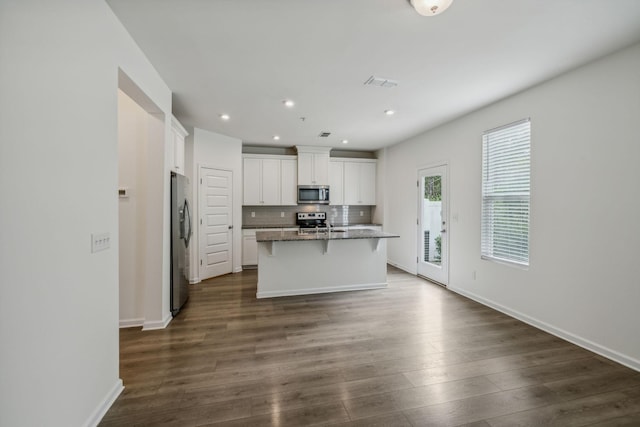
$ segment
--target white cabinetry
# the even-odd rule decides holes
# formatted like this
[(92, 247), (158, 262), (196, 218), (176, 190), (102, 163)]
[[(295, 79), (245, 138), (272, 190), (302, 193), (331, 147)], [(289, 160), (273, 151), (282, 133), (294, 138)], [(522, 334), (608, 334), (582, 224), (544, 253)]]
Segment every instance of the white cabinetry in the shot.
[(344, 162), (344, 205), (375, 205), (376, 185), (376, 160), (362, 160), (356, 161), (352, 160)]
[(331, 160), (329, 168), (330, 201), (330, 205), (344, 205), (344, 162)]
[(185, 149), (185, 139), (188, 133), (173, 115), (172, 117), (171, 122), (171, 135), (169, 143), (169, 149), (170, 169), (175, 172), (181, 174), (185, 173), (184, 165), (185, 157), (184, 153)]
[(266, 159), (261, 159), (261, 181), (262, 199), (261, 203), (267, 205), (280, 205), (281, 180), (280, 161), (281, 160), (268, 158)]
[(329, 153), (332, 148), (323, 147), (297, 146), (298, 158), (298, 185), (329, 185)]
[(253, 265), (257, 265), (257, 251), (256, 232), (255, 228), (250, 230), (243, 230), (242, 257), (242, 266)]
[(245, 155), (243, 159), (243, 205), (253, 206), (266, 205), (296, 205), (296, 161), (294, 156), (267, 156)]
[(297, 205), (297, 169), (298, 167), (296, 159), (281, 159), (281, 205)]
[(242, 251), (242, 266), (253, 266), (258, 264), (258, 253), (256, 237), (256, 231), (299, 231), (295, 226), (290, 228), (279, 228), (257, 229), (243, 229), (242, 236), (243, 234)]
[(330, 193), (332, 205), (376, 205), (376, 167), (377, 161), (373, 159), (332, 158), (330, 164)]

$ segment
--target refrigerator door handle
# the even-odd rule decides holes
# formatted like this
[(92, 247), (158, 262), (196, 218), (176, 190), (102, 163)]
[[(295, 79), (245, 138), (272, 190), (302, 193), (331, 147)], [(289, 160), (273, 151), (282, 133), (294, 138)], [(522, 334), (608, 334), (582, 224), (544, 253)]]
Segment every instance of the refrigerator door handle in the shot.
[(185, 199), (183, 210), (184, 212), (182, 219), (183, 223), (184, 236), (183, 237), (185, 241), (185, 246), (188, 247), (190, 239), (192, 233), (191, 226), (191, 221), (189, 205), (187, 200)]

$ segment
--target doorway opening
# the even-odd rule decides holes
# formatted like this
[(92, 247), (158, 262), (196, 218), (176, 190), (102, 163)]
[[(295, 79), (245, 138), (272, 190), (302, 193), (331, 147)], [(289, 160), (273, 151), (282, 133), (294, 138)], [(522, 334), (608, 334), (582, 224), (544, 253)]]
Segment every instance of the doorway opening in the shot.
[(164, 178), (165, 115), (123, 71), (119, 70), (118, 81), (118, 183), (119, 291), (119, 327), (143, 326), (146, 330), (164, 327), (170, 318), (167, 304), (168, 282), (163, 280), (165, 217), (164, 194), (168, 184)]
[(445, 286), (448, 284), (448, 246), (449, 242), (447, 230), (448, 226), (448, 196), (447, 165), (443, 164), (418, 170), (418, 246), (417, 269), (418, 275), (422, 276), (429, 280)]

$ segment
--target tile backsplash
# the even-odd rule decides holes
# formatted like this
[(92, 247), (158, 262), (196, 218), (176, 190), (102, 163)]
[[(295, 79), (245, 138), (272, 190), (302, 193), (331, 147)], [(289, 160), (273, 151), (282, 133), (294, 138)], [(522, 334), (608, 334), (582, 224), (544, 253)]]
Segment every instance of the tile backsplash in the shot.
[(372, 216), (372, 206), (343, 206), (321, 205), (299, 205), (297, 206), (243, 206), (242, 211), (242, 222), (243, 226), (296, 226), (296, 212), (327, 212), (327, 222), (337, 225), (350, 224), (370, 224)]

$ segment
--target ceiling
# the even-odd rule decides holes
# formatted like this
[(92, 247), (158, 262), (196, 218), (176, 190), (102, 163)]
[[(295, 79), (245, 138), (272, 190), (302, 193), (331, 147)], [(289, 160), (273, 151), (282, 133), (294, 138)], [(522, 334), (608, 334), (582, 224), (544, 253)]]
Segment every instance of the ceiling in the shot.
[[(317, 145), (356, 150), (375, 150), (401, 141), (616, 50), (640, 41), (640, 0), (557, 0), (550, 2), (535, 0), (455, 0), (447, 11), (434, 17), (419, 16), (405, 0), (106, 0), (173, 92), (173, 113), (186, 128), (197, 127), (241, 139), (244, 144), (278, 146)], [(363, 84), (371, 76), (396, 80), (397, 87), (385, 88)], [(286, 98), (296, 102), (292, 109), (282, 105)], [(324, 131), (332, 133), (327, 139), (317, 136)], [(220, 119), (222, 113), (230, 114), (228, 122)], [(386, 116), (384, 110), (395, 110), (395, 115)]]

